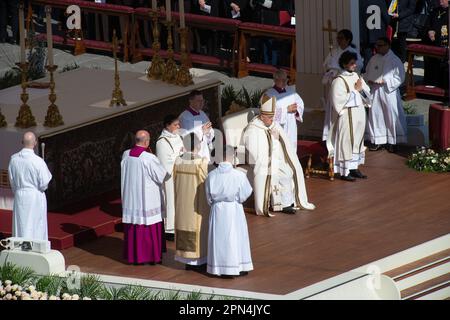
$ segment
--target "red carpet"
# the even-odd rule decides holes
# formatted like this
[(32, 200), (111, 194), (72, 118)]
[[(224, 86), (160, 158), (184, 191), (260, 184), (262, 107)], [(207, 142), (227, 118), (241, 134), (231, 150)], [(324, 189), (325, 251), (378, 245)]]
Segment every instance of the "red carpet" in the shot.
[[(60, 250), (72, 247), (84, 241), (89, 241), (102, 236), (110, 234), (116, 231), (116, 225), (121, 224), (121, 203), (119, 198), (115, 200), (104, 202), (99, 205), (84, 209), (73, 207), (69, 210), (65, 210), (61, 212), (48, 212), (48, 227), (49, 239), (51, 242), (52, 249)], [(0, 233), (5, 237), (11, 236), (12, 224), (12, 211), (0, 210)], [(72, 210), (75, 208), (80, 210), (78, 211)]]

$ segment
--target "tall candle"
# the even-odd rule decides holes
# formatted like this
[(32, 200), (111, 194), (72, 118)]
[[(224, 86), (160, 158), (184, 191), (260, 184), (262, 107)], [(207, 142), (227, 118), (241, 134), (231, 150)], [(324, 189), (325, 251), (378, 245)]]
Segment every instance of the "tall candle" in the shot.
[(155, 10), (157, 9), (157, 0), (152, 0), (152, 9)]
[(171, 0), (166, 0), (166, 18), (169, 23), (171, 20)]
[(49, 66), (53, 66), (54, 62), (53, 61), (53, 48), (52, 29), (51, 9), (50, 5), (45, 7), (46, 17), (47, 37), (47, 44), (48, 58), (48, 62)]
[(180, 28), (185, 28), (185, 21), (184, 4), (184, 0), (179, 0), (179, 7), (180, 23)]
[(22, 2), (19, 7), (19, 23), (20, 43), (20, 51), (21, 59), (20, 61), (23, 65), (26, 61), (25, 52), (25, 37), (24, 18), (24, 7)]

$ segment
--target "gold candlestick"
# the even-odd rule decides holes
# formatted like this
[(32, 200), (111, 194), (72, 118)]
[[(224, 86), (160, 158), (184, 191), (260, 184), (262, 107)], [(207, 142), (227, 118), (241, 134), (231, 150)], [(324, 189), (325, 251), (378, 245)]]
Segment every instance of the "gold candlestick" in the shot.
[(165, 68), (162, 80), (167, 82), (170, 83), (175, 83), (177, 74), (177, 66), (175, 61), (173, 57), (174, 57), (173, 45), (172, 34), (172, 27), (174, 23), (168, 20), (166, 24), (168, 33), (167, 44), (168, 48), (167, 50), (168, 54), (168, 58), (165, 65)]
[(112, 93), (112, 98), (110, 102), (110, 107), (115, 106), (127, 106), (127, 105), (123, 97), (123, 93), (121, 89), (120, 88), (120, 78), (118, 70), (117, 61), (117, 39), (116, 32), (117, 31), (113, 30), (113, 53), (115, 65), (115, 73), (114, 77), (115, 83), (114, 89)]
[(160, 57), (159, 52), (160, 48), (159, 35), (160, 35), (158, 25), (158, 10), (152, 10), (150, 13), (153, 23), (153, 42), (152, 47), (153, 51), (153, 55), (150, 66), (147, 70), (147, 79), (160, 79), (164, 73), (164, 67), (165, 67), (163, 59)]
[(187, 40), (188, 30), (187, 28), (180, 28), (179, 31), (181, 44), (180, 42), (181, 58), (181, 65), (178, 71), (176, 78), (176, 85), (187, 86), (193, 84), (192, 76), (189, 70), (190, 64), (190, 60), (188, 50), (187, 51), (188, 44)]
[(22, 92), (20, 96), (22, 103), (21, 108), (20, 106), (18, 117), (17, 115), (15, 126), (21, 128), (27, 128), (31, 127), (36, 126), (35, 119), (31, 111), (31, 109), (27, 103), (29, 96), (26, 91), (27, 85), (27, 79), (28, 63), (17, 63), (21, 70), (21, 82)]
[(45, 127), (56, 127), (64, 124), (63, 118), (59, 111), (58, 107), (54, 104), (57, 98), (56, 94), (54, 90), (55, 86), (54, 76), (53, 75), (56, 70), (58, 66), (54, 65), (47, 65), (46, 68), (50, 74), (50, 89), (49, 100), (51, 104), (49, 105), (45, 119), (44, 124)]

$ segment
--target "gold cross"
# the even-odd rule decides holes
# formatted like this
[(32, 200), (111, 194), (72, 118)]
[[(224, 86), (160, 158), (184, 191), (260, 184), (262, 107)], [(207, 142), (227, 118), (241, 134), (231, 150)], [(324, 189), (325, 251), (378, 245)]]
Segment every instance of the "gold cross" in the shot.
[(328, 19), (327, 22), (327, 27), (323, 27), (322, 31), (328, 32), (329, 42), (329, 52), (330, 50), (330, 53), (333, 48), (333, 32), (337, 32), (339, 30), (332, 28), (332, 23), (330, 19)]

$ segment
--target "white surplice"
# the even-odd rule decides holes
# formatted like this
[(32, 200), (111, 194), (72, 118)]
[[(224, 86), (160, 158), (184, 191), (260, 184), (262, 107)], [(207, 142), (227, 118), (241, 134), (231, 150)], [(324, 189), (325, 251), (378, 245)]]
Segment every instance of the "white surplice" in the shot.
[(209, 222), (209, 227), (207, 265), (207, 272), (216, 275), (239, 275), (240, 272), (253, 270), (253, 266), (251, 257), (250, 246), (247, 223), (242, 203), (251, 195), (252, 189), (248, 180), (244, 173), (233, 168), (231, 163), (225, 162), (221, 162), (217, 168), (209, 173), (205, 183), (206, 194), (208, 202), (211, 207)]
[[(279, 93), (276, 88), (269, 88), (265, 93), (267, 96), (276, 98), (276, 109), (275, 113), (274, 120), (277, 123), (283, 128), (286, 133), (293, 148), (296, 153), (297, 147), (298, 134), (297, 127), (297, 121), (303, 122), (304, 103), (300, 96), (296, 91), (294, 86), (289, 86), (285, 88), (285, 92)], [(297, 104), (297, 111), (294, 113), (288, 113), (288, 106), (295, 103)]]
[(175, 210), (174, 182), (172, 174), (176, 158), (182, 154), (183, 150), (183, 142), (181, 137), (175, 133), (171, 133), (165, 129), (164, 129), (157, 141), (156, 146), (156, 154), (161, 163), (170, 176), (171, 177), (164, 182), (165, 208), (165, 231), (168, 233), (174, 233)]
[(268, 127), (256, 116), (248, 125), (245, 130), (243, 137), (243, 143), (245, 146), (248, 157), (248, 162), (253, 168), (253, 183), (255, 203), (255, 210), (257, 215), (261, 215), (272, 216), (269, 211), (271, 202), (274, 211), (281, 211), (283, 207), (287, 207), (293, 204), (297, 207), (309, 210), (313, 210), (315, 206), (308, 202), (302, 167), (294, 150), (289, 143), (289, 140), (284, 131), (279, 125), (274, 122)]
[[(333, 106), (332, 121), (330, 132), (327, 139), (327, 145), (329, 156), (334, 156), (334, 171), (342, 176), (347, 176), (351, 170), (357, 169), (359, 165), (364, 164), (365, 157), (364, 135), (366, 123), (366, 115), (365, 106), (361, 94), (354, 88), (355, 84), (360, 78), (356, 72), (351, 72), (343, 71), (339, 75), (333, 82), (331, 86), (330, 96), (330, 100)], [(370, 89), (362, 79), (363, 92), (369, 102)]]
[(201, 157), (210, 160), (210, 146), (214, 138), (214, 131), (212, 128), (205, 134), (203, 133), (202, 126), (204, 124), (210, 122), (209, 118), (203, 111), (197, 112), (188, 106), (188, 109), (182, 112), (179, 117), (180, 125), (183, 130), (181, 130), (181, 134), (184, 136), (193, 132), (196, 133), (195, 134), (201, 142), (201, 148), (198, 154)]
[(346, 47), (348, 48), (342, 49), (339, 47), (333, 48), (324, 61), (323, 66), (325, 72), (322, 78), (322, 82), (325, 86), (325, 102), (324, 100), (325, 115), (323, 131), (322, 140), (325, 141), (327, 140), (328, 133), (330, 129), (332, 120), (332, 113), (333, 107), (329, 98), (329, 94), (331, 86), (332, 81), (339, 73), (342, 69), (339, 65), (339, 59), (343, 52), (347, 51), (355, 53), (357, 56), (357, 71), (362, 70), (363, 66), (363, 60), (357, 49), (350, 46)]
[(378, 145), (385, 144), (407, 143), (407, 131), (406, 120), (404, 112), (399, 88), (405, 80), (405, 73), (403, 63), (390, 49), (386, 55), (377, 54), (371, 58), (366, 68), (366, 73), (364, 77), (366, 81), (384, 81), (384, 85), (371, 84), (372, 103), (372, 107), (369, 111), (368, 118), (368, 129), (371, 142)]
[(52, 177), (45, 162), (42, 158), (35, 154), (33, 149), (25, 148), (12, 156), (8, 168), (10, 184), (14, 194), (13, 217), (13, 225), (12, 236), (19, 237), (38, 240), (48, 240), (47, 209), (47, 202), (45, 192)]
[(121, 187), (123, 223), (143, 225), (151, 225), (162, 221), (162, 214), (164, 213), (163, 192), (163, 183), (168, 174), (156, 156), (148, 152), (142, 152), (139, 157), (130, 156), (130, 150), (126, 150), (123, 154), (121, 164)]

